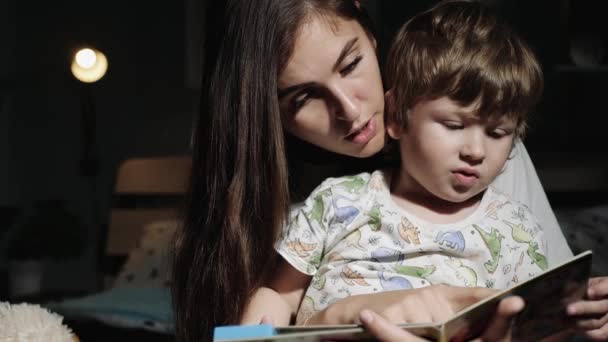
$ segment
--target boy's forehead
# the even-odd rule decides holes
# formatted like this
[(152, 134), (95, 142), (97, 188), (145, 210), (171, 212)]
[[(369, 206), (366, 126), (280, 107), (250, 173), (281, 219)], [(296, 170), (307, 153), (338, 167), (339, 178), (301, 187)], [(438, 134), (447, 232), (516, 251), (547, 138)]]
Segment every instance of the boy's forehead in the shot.
[(474, 120), (478, 120), (491, 123), (502, 122), (517, 122), (517, 116), (513, 113), (484, 113), (480, 111), (481, 107), (481, 100), (476, 100), (469, 104), (461, 103), (446, 96), (435, 99), (422, 99), (417, 103), (416, 107), (420, 105), (427, 108), (426, 112), (429, 114), (435, 113), (440, 114), (447, 114), (456, 115), (463, 119)]
[(458, 114), (464, 116), (476, 116), (479, 111), (480, 105), (480, 101), (475, 101), (469, 104), (464, 104), (454, 100), (446, 96), (442, 96), (437, 98), (423, 98), (416, 102), (416, 107), (422, 107), (432, 110), (430, 111), (449, 112), (453, 114)]

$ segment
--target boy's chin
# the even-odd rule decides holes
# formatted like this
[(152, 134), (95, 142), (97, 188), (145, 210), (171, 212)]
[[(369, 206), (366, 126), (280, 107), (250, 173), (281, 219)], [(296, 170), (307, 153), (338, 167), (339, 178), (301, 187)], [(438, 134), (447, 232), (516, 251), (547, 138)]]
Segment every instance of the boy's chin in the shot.
[(478, 201), (483, 193), (484, 193), (484, 189), (478, 190), (480, 189), (468, 189), (463, 191), (463, 189), (454, 189), (450, 193), (440, 197), (445, 201), (450, 202), (456, 204), (466, 204), (467, 202)]

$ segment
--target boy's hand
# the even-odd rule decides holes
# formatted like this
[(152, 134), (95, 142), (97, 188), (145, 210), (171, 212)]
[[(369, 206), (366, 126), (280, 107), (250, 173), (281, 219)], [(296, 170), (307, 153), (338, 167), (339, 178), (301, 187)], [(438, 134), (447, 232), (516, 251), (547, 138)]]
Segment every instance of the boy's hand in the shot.
[(390, 322), (396, 324), (407, 323), (436, 322), (449, 318), (455, 313), (495, 293), (497, 290), (482, 288), (467, 288), (442, 285), (433, 285), (423, 288), (384, 292), (372, 294), (351, 296), (341, 300), (315, 315), (309, 320), (307, 324), (350, 324), (359, 322), (358, 313), (365, 309), (369, 309), (384, 317)]
[(379, 341), (384, 342), (423, 342), (427, 340), (414, 335), (391, 323), (381, 316), (370, 310), (365, 309), (359, 314), (359, 318), (366, 330)]
[[(524, 308), (524, 301), (519, 297), (510, 297), (501, 301), (493, 318), (486, 328), (481, 337), (474, 340), (476, 342), (493, 341), (510, 341), (511, 326), (511, 319)], [(408, 332), (391, 323), (383, 317), (370, 310), (364, 310), (359, 314), (359, 319), (367, 330), (377, 339), (382, 342), (394, 342), (398, 341), (409, 342), (416, 342), (427, 341)]]
[(570, 304), (567, 309), (567, 314), (577, 319), (576, 325), (579, 330), (583, 330), (586, 336), (594, 340), (608, 340), (608, 277), (598, 277), (589, 279), (587, 294), (587, 299)]

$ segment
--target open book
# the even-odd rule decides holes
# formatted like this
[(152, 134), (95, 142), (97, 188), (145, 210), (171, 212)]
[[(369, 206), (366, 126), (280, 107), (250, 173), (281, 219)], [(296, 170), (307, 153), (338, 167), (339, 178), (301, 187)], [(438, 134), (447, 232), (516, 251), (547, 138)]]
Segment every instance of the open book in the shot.
[[(591, 251), (586, 251), (561, 264), (517, 285), (499, 292), (459, 312), (449, 319), (442, 322), (400, 325), (405, 329), (417, 335), (441, 342), (455, 340), (460, 341), (469, 339), (481, 333), (496, 309), (500, 300), (511, 295), (521, 296), (526, 302), (525, 308), (515, 319), (512, 332), (514, 341), (535, 341), (568, 328), (572, 320), (566, 314), (567, 305), (584, 297), (590, 272), (592, 256)], [(288, 341), (309, 342), (331, 340), (371, 340), (370, 336), (359, 325), (307, 326), (274, 327), (267, 325), (241, 326), (219, 327), (215, 330), (214, 341)]]

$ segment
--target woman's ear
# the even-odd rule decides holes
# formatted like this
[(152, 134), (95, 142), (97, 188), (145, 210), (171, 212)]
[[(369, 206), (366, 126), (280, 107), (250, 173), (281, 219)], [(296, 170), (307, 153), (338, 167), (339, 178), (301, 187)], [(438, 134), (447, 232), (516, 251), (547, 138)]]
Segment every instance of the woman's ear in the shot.
[(402, 123), (397, 121), (395, 117), (395, 106), (394, 97), (392, 89), (385, 92), (385, 109), (386, 127), (388, 135), (393, 139), (398, 140), (400, 139), (402, 132)]

